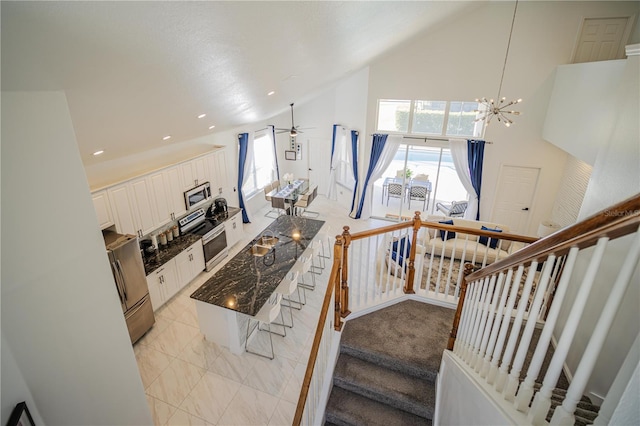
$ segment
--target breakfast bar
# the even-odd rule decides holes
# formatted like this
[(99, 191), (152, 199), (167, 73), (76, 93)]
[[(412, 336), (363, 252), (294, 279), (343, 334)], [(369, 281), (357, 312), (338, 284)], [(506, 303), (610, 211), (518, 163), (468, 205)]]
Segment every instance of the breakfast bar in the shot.
[[(277, 218), (190, 296), (195, 301), (200, 329), (208, 340), (230, 349), (232, 353), (241, 353), (244, 349), (246, 327), (250, 317), (255, 316), (296, 263), (297, 258), (303, 253), (324, 224), (324, 221), (295, 216), (284, 215)], [(260, 243), (265, 241), (271, 242), (268, 246)]]

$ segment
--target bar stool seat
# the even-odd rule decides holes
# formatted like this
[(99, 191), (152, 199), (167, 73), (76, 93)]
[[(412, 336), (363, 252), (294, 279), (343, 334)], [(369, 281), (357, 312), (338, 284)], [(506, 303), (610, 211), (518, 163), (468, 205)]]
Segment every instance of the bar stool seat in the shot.
[[(281, 325), (292, 328), (294, 324), (292, 310), (294, 308), (300, 310), (302, 307), (302, 299), (300, 293), (300, 289), (298, 285), (298, 281), (299, 271), (295, 271), (287, 275), (278, 286), (275, 290), (275, 292), (282, 295), (283, 299), (288, 304), (281, 303), (281, 306), (288, 307), (290, 312), (291, 326), (284, 323)], [(293, 300), (292, 295), (297, 291), (298, 293), (298, 301)], [(299, 306), (294, 306), (295, 304)]]
[[(272, 334), (277, 334), (281, 336), (286, 336), (286, 330), (283, 326), (283, 334), (278, 333), (271, 330), (271, 324), (273, 324), (277, 317), (280, 316), (283, 322), (281, 307), (282, 294), (274, 293), (271, 297), (254, 317), (250, 317), (247, 326), (247, 331), (245, 343), (245, 351), (270, 359), (274, 359), (275, 354), (273, 349)], [(257, 328), (258, 331), (267, 331), (269, 335), (271, 350), (271, 354), (268, 355), (255, 351), (249, 349), (248, 344), (250, 334)], [(257, 325), (250, 333), (251, 322), (256, 321)], [(267, 330), (263, 330), (259, 327), (263, 324), (267, 326)]]

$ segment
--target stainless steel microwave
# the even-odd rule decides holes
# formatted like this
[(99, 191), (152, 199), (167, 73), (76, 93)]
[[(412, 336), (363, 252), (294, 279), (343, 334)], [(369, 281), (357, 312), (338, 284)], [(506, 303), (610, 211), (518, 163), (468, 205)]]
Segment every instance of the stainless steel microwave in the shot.
[(211, 188), (209, 182), (205, 182), (183, 193), (184, 194), (186, 209), (190, 210), (194, 208), (202, 206), (211, 200)]

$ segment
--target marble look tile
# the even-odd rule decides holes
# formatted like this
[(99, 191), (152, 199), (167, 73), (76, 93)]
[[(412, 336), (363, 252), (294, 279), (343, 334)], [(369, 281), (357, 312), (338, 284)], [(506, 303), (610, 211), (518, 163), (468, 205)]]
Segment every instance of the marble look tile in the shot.
[(277, 405), (275, 410), (269, 422), (269, 426), (279, 426), (290, 425), (292, 424), (296, 409), (296, 404), (291, 403), (283, 400), (280, 400)]
[(177, 296), (174, 296), (164, 305), (157, 311), (157, 316), (170, 320), (176, 320), (187, 308), (187, 301)]
[(199, 328), (199, 324), (197, 316), (197, 312), (195, 304), (195, 301), (191, 299), (187, 297), (188, 298), (183, 299), (185, 303), (185, 308), (183, 312), (175, 320), (184, 324)]
[(297, 404), (300, 394), (300, 392), (302, 385), (307, 366), (306, 361), (296, 363), (292, 374), (289, 379), (280, 398), (291, 403)]
[(234, 355), (225, 348), (222, 352), (208, 368), (209, 371), (223, 376), (240, 383), (244, 380), (256, 361), (257, 356), (246, 353), (239, 355)]
[(203, 335), (198, 334), (184, 349), (177, 357), (177, 358), (191, 363), (203, 369), (208, 369), (213, 363), (223, 350), (214, 343), (206, 340)]
[(140, 339), (135, 343), (134, 347), (142, 345), (150, 345), (170, 324), (171, 326), (172, 321), (155, 315), (155, 322), (151, 329)]
[(280, 397), (284, 390), (287, 382), (295, 367), (295, 361), (282, 357), (277, 357), (272, 360), (264, 358), (258, 359), (249, 373), (243, 383), (245, 385), (277, 397)]
[(278, 398), (244, 385), (242, 385), (220, 419), (217, 425), (236, 425), (240, 426), (259, 425), (267, 425), (278, 403)]
[(134, 352), (144, 388), (146, 389), (170, 364), (173, 359), (171, 356), (145, 345), (138, 345), (134, 347)]
[(162, 426), (166, 425), (168, 421), (176, 410), (176, 408), (149, 395), (146, 395), (147, 403), (149, 407), (153, 421), (155, 426)]
[(149, 344), (149, 346), (173, 356), (178, 356), (186, 346), (186, 345), (192, 341), (194, 337), (200, 333), (198, 328), (190, 326), (174, 321)]
[(184, 399), (199, 381), (204, 374), (206, 370), (182, 360), (174, 359), (170, 364), (148, 388), (146, 393), (152, 396), (176, 407), (180, 405)]
[(203, 419), (192, 415), (180, 409), (177, 409), (174, 415), (168, 420), (167, 426), (212, 426), (215, 424), (207, 422)]
[(199, 382), (186, 397), (180, 406), (181, 409), (210, 423), (216, 424), (239, 389), (241, 385), (231, 380), (207, 371)]

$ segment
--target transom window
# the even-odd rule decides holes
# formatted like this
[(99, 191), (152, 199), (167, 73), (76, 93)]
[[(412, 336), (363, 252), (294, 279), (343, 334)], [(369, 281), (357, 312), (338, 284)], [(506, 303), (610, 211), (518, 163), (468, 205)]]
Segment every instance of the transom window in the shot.
[(476, 111), (483, 107), (477, 102), (455, 101), (406, 100), (380, 99), (378, 105), (377, 130), (394, 133), (422, 135), (476, 137), (481, 137), (484, 121), (474, 122), (478, 115)]

